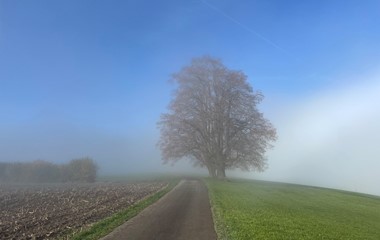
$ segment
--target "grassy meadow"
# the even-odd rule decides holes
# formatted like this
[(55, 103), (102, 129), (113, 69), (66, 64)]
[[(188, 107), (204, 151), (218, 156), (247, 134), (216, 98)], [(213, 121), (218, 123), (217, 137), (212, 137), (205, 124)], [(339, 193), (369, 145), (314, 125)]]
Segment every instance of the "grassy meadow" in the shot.
[(288, 184), (246, 180), (218, 181), (207, 179), (206, 183), (208, 188), (218, 235), (220, 240), (225, 239), (247, 239), (251, 240), (258, 239), (356, 239), (380, 239), (380, 197), (336, 190), (321, 188)]

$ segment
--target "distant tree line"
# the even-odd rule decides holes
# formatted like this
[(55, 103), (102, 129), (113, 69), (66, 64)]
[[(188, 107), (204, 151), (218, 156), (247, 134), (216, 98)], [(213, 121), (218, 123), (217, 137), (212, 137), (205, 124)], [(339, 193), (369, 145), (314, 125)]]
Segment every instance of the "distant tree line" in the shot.
[(42, 160), (38, 160), (31, 162), (0, 162), (0, 182), (37, 182), (41, 183), (48, 182), (93, 182), (96, 180), (97, 172), (97, 167), (94, 161), (90, 158), (82, 158), (78, 159), (75, 159), (66, 164), (57, 164)]

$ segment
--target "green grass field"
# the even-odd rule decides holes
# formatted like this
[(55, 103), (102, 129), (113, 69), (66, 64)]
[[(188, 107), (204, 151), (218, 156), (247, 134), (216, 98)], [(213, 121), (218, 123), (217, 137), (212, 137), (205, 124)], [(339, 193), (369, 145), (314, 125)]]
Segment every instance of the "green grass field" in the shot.
[(302, 239), (375, 239), (380, 240), (380, 197), (328, 189), (296, 185), (256, 181), (233, 180), (229, 181), (218, 181), (207, 179), (206, 183), (208, 187), (213, 210), (214, 218), (219, 239)]

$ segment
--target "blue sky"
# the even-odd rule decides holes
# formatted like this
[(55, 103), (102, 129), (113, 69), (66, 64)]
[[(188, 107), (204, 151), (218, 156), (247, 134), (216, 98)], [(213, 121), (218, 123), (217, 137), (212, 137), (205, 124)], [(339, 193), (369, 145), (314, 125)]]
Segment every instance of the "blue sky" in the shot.
[[(379, 81), (380, 53), (380, 1), (254, 1), (242, 0), (136, 1), (52, 1), (0, 0), (0, 131), (0, 161), (26, 161), (40, 158), (55, 161), (63, 161), (80, 156), (91, 156), (98, 160), (104, 169), (141, 170), (146, 166), (161, 167), (159, 152), (155, 146), (158, 136), (156, 125), (159, 115), (166, 110), (174, 86), (169, 83), (170, 75), (188, 63), (191, 58), (208, 54), (222, 59), (228, 67), (243, 70), (248, 76), (253, 87), (262, 91), (266, 97), (261, 108), (279, 130), (279, 143), (281, 147), (281, 139), (288, 139), (290, 125), (297, 121), (286, 118), (291, 114), (297, 120), (309, 106), (324, 109), (331, 104), (312, 105), (326, 98), (337, 102), (350, 92), (353, 100), (356, 96), (354, 89), (373, 89)], [(380, 112), (378, 105), (369, 106), (368, 101), (362, 104), (375, 113)], [(299, 181), (296, 179), (272, 177), (269, 170), (269, 179)], [(341, 101), (341, 105), (348, 106), (351, 102)], [(365, 92), (356, 95), (367, 98)], [(320, 116), (327, 114), (321, 109)], [(332, 96), (340, 94), (336, 99)]]

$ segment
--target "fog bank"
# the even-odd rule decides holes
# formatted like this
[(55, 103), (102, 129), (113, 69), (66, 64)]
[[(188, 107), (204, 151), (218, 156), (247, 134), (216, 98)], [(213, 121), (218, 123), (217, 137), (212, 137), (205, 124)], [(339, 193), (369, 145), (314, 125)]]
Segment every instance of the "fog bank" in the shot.
[(380, 133), (380, 72), (369, 76), (359, 76), (352, 78), (351, 85), (337, 86), (326, 89), (306, 98), (298, 98), (294, 101), (284, 102), (274, 110), (270, 110), (271, 119), (277, 128), (279, 137), (273, 149), (268, 152), (269, 168), (263, 174), (242, 174), (250, 177), (254, 176), (268, 180), (281, 181), (343, 189), (380, 195), (380, 188), (378, 184), (380, 180)]

